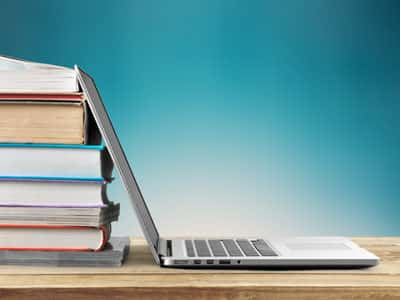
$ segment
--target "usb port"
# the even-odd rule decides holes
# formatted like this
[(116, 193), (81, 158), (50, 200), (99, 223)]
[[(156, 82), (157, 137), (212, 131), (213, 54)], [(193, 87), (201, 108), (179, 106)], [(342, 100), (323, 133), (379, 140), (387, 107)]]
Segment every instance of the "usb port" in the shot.
[(230, 260), (221, 260), (220, 259), (219, 264), (223, 265), (227, 265), (231, 263)]
[(207, 260), (206, 263), (210, 265), (214, 263), (214, 261), (212, 260)]
[(194, 264), (201, 264), (201, 260), (194, 260)]

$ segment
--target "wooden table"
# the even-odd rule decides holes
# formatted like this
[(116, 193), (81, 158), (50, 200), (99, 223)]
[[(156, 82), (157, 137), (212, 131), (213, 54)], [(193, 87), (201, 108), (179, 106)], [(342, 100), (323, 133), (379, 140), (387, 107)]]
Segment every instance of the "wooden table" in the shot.
[(381, 258), (381, 264), (370, 269), (348, 270), (271, 271), (221, 270), (188, 270), (161, 268), (154, 264), (147, 247), (142, 239), (132, 239), (133, 249), (126, 264), (120, 268), (66, 268), (18, 267), (0, 266), (0, 299), (103, 299), (206, 299), (210, 298), (221, 299), (373, 299), (400, 299), (400, 238), (389, 237), (385, 238), (354, 238), (355, 242), (369, 249)]

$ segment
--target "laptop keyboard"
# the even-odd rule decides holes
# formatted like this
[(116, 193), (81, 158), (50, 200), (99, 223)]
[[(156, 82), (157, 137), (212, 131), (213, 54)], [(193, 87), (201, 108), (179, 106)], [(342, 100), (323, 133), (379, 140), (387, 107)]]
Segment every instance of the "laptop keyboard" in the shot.
[(195, 247), (197, 251), (197, 255), (200, 257), (206, 257), (211, 256), (211, 254), (207, 245), (207, 244), (206, 240), (194, 240)]
[(262, 257), (263, 256), (276, 256), (276, 254), (271, 248), (264, 240), (260, 239), (252, 241), (253, 246), (255, 247)]
[(227, 256), (227, 255), (223, 246), (220, 240), (208, 240), (209, 245), (212, 252), (214, 256)]
[(273, 249), (269, 246), (267, 242), (262, 239), (255, 240), (239, 239), (236, 240), (232, 239), (225, 239), (221, 240), (185, 240), (186, 253), (188, 257), (196, 257), (196, 253), (198, 257), (210, 257), (243, 256), (253, 257), (260, 256), (277, 256)]
[(222, 242), (230, 257), (231, 256), (243, 256), (243, 255), (241, 251), (235, 241), (231, 239), (225, 239), (227, 240), (222, 240)]
[(187, 255), (187, 256), (192, 257), (196, 256), (194, 250), (193, 244), (191, 240), (185, 240), (185, 244)]
[(245, 256), (259, 256), (256, 250), (252, 247), (251, 243), (247, 240), (237, 240), (237, 242), (239, 246), (243, 252)]

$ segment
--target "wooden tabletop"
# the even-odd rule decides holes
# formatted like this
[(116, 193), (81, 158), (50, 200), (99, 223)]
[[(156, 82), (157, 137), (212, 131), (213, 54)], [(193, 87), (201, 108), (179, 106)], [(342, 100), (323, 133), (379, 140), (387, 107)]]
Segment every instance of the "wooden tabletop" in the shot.
[(367, 269), (345, 270), (270, 271), (250, 270), (205, 270), (161, 268), (154, 263), (143, 239), (132, 239), (133, 246), (127, 262), (120, 268), (13, 267), (0, 265), (0, 299), (92, 299), (210, 299), (365, 299), (400, 299), (400, 237), (386, 237), (384, 238), (354, 238), (355, 242), (373, 252), (381, 258), (381, 262), (378, 266)]

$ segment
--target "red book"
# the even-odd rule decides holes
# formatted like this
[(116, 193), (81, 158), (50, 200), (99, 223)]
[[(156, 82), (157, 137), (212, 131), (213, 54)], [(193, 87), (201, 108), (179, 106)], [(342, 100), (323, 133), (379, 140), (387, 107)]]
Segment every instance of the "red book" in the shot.
[(6, 100), (13, 101), (20, 100), (31, 101), (29, 100), (36, 101), (65, 101), (80, 102), (84, 100), (84, 97), (82, 93), (71, 93), (63, 94), (41, 93), (0, 93), (0, 100)]

